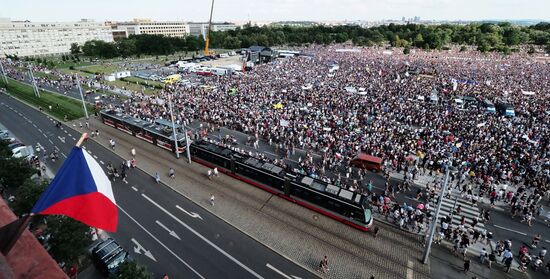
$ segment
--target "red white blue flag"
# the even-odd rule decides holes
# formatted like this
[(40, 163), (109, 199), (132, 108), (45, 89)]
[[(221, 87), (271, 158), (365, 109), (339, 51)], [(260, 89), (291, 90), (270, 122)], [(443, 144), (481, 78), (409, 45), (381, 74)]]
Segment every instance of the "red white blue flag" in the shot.
[(75, 146), (48, 187), (42, 195), (32, 210), (33, 213), (44, 215), (65, 215), (88, 225), (108, 231), (115, 232), (117, 228), (118, 218), (118, 211), (111, 186), (110, 181), (98, 163), (94, 160), (90, 154), (82, 150), (82, 148)]

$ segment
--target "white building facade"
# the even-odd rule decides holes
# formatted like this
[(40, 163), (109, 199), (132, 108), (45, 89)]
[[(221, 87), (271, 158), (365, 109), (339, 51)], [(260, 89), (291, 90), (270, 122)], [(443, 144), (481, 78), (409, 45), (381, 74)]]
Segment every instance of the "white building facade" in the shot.
[(136, 20), (129, 22), (120, 22), (112, 24), (113, 28), (120, 30), (126, 30), (127, 36), (134, 35), (146, 34), (157, 35), (161, 35), (169, 37), (184, 37), (189, 35), (189, 26), (184, 22), (172, 21), (174, 22), (159, 22), (148, 20)]
[(111, 28), (102, 23), (85, 20), (77, 22), (40, 22), (18, 21), (11, 21), (8, 19), (0, 19), (0, 58), (6, 55), (29, 56), (58, 55), (70, 52), (70, 47), (72, 43), (77, 43), (82, 46), (86, 41), (95, 40), (100, 40), (112, 43), (113, 39)]
[[(189, 22), (188, 25), (189, 25), (190, 35), (196, 36), (200, 36), (201, 35), (205, 38), (207, 33), (208, 27), (208, 23), (198, 22), (200, 23)], [(235, 30), (238, 26), (233, 23), (226, 22), (222, 23), (212, 23), (211, 30), (214, 31), (222, 31)]]

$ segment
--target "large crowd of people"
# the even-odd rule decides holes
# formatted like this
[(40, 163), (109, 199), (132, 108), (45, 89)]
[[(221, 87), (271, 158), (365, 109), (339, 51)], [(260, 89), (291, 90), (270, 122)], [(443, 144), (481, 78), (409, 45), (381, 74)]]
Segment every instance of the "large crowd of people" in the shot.
[[(300, 172), (367, 195), (380, 212), (400, 226), (418, 232), (425, 231), (430, 217), (430, 202), (441, 188), (441, 179), (427, 186), (425, 202), (416, 206), (395, 204), (392, 200), (394, 194), (406, 189), (418, 174), (440, 174), (449, 163), (458, 168), (458, 172), (452, 174), (455, 188), (474, 204), (485, 196), (490, 202), (505, 201), (510, 207), (512, 216), (521, 215), (522, 221), (530, 225), (532, 217), (540, 213), (540, 200), (550, 194), (550, 109), (548, 105), (550, 98), (550, 61), (526, 53), (500, 54), (484, 54), (474, 51), (417, 51), (407, 55), (383, 48), (355, 48), (337, 45), (333, 46), (312, 46), (302, 51), (311, 55), (279, 59), (256, 67), (242, 75), (195, 77), (203, 84), (191, 86), (187, 83), (169, 85), (156, 96), (137, 92), (119, 105), (109, 104), (110, 108), (146, 121), (169, 117), (168, 96), (172, 98), (178, 124), (196, 120), (206, 124), (204, 128), (214, 132), (222, 126), (249, 134), (251, 146), (257, 147), (259, 140), (264, 140), (288, 157), (298, 149), (306, 150), (309, 154), (299, 160)], [(361, 151), (384, 159), (385, 170), (405, 173), (405, 182), (393, 185), (387, 182), (382, 193), (372, 193), (372, 182), (363, 181), (363, 171), (349, 168), (349, 161)], [(491, 234), (476, 229), (477, 222), (489, 221), (490, 213), (486, 211), (469, 224), (463, 216), (460, 226), (453, 225), (448, 215), (441, 222), (437, 240), (448, 239), (453, 243), (456, 252), (464, 254), (470, 242), (490, 240)], [(453, 100), (461, 96), (474, 97), (477, 101), (488, 100), (494, 103), (508, 103), (514, 107), (515, 117), (504, 116), (500, 112), (492, 113), (477, 105), (460, 106)], [(74, 88), (74, 77), (57, 71), (48, 71), (58, 79), (46, 76), (37, 78), (38, 85), (47, 85), (63, 92)], [(17, 63), (6, 67), (7, 75), (20, 80), (27, 78)], [(217, 141), (230, 147), (232, 139), (226, 137)], [(275, 159), (275, 164), (285, 167), (285, 160)], [(264, 154), (256, 152), (255, 157), (268, 160)], [(314, 161), (312, 154), (319, 154), (323, 160)], [(95, 79), (83, 79), (82, 84), (91, 83)], [(416, 193), (418, 202), (424, 193)], [(514, 190), (507, 189), (508, 185), (514, 185)]]

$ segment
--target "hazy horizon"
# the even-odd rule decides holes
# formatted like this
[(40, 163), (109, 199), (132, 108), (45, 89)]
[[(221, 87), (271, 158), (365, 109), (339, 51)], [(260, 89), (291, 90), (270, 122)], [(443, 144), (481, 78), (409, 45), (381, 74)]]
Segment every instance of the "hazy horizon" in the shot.
[[(475, 21), (488, 20), (510, 21), (521, 20), (550, 20), (550, 1), (546, 0), (443, 0), (387, 0), (383, 2), (372, 0), (314, 0), (308, 1), (286, 0), (258, 0), (254, 1), (232, 0), (217, 0), (214, 8), (213, 21), (228, 21), (232, 22), (257, 21), (370, 21), (386, 19), (395, 19), (419, 17), (423, 20)], [(199, 1), (186, 1), (166, 0), (162, 1), (124, 0), (115, 1), (101, 0), (91, 1), (67, 0), (58, 0), (54, 2), (33, 0), (1, 0), (5, 9), (0, 10), (0, 16), (14, 20), (47, 21), (75, 21), (85, 18), (100, 21), (124, 21), (136, 18), (147, 18), (158, 21), (178, 20), (183, 21), (207, 21), (211, 2), (207, 0)]]

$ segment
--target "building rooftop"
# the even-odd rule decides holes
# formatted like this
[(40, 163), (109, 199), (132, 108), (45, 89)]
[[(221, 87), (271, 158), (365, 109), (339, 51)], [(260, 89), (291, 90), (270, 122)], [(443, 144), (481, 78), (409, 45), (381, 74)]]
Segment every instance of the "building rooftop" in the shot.
[[(15, 278), (23, 278), (30, 279), (47, 278), (51, 279), (64, 278), (68, 278), (67, 276), (30, 231), (27, 228), (7, 255), (0, 254), (0, 278), (4, 278), (8, 279)], [(17, 219), (15, 215), (11, 210), (3, 199), (0, 199), (0, 227), (10, 223)]]

